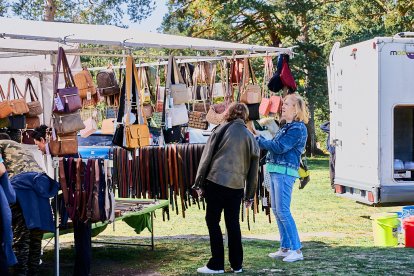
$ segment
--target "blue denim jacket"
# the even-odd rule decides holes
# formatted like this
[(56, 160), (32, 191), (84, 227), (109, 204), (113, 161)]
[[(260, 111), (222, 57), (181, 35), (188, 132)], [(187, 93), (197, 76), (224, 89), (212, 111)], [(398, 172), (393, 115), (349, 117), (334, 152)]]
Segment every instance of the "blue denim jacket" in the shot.
[(288, 167), (298, 170), (299, 166), (301, 153), (302, 153), (305, 147), (307, 138), (307, 130), (305, 124), (302, 122), (293, 121), (295, 122), (285, 124), (276, 134), (272, 140), (268, 140), (260, 136), (256, 138), (260, 147), (260, 148), (268, 150), (268, 153), (265, 162)]

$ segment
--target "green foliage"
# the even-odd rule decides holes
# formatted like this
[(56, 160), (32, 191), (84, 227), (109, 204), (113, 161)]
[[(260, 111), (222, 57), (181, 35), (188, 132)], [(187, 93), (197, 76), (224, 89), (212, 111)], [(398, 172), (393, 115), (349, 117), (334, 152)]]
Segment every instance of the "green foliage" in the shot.
[(25, 19), (38, 20), (43, 20), (45, 13), (45, 3), (48, 2), (52, 3), (56, 8), (56, 13), (54, 17), (54, 21), (66, 21), (79, 23), (100, 24), (112, 24), (120, 26), (124, 25), (122, 20), (124, 16), (125, 10), (131, 21), (138, 22), (151, 14), (156, 5), (156, 1), (152, 0), (78, 0), (51, 0), (47, 1), (43, 0), (17, 0), (11, 2), (11, 8), (13, 13)]

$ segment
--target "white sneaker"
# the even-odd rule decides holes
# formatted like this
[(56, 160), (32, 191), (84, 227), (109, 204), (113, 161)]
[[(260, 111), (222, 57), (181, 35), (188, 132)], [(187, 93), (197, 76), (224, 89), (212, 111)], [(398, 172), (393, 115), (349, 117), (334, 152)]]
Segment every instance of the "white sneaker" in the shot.
[(210, 269), (206, 266), (199, 268), (197, 270), (198, 273), (207, 274), (223, 274), (224, 272), (224, 270), (214, 270)]
[(269, 253), (268, 256), (272, 258), (282, 258), (286, 257), (290, 254), (291, 250), (284, 251), (281, 249), (277, 250), (279, 251), (273, 253)]
[(235, 270), (231, 269), (231, 272), (236, 273), (242, 273), (243, 271), (243, 270), (241, 267), (239, 270)]
[(299, 261), (304, 259), (302, 252), (300, 253), (298, 253), (294, 250), (292, 250), (288, 256), (283, 259), (284, 262), (292, 262)]

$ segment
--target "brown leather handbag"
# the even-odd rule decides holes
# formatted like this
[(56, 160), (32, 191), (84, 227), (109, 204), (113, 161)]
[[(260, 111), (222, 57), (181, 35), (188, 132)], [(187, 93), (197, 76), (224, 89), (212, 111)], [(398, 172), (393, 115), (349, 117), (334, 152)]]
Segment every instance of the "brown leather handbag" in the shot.
[(38, 116), (34, 117), (27, 117), (26, 115), (26, 128), (29, 129), (34, 129), (40, 126), (40, 118)]
[[(9, 100), (12, 107), (12, 114), (15, 115), (20, 115), (25, 114), (29, 112), (29, 108), (27, 104), (25, 99), (24, 99), (20, 90), (18, 87), (14, 78), (10, 78), (8, 83), (8, 87), (7, 98)], [(14, 99), (10, 100), (10, 88), (11, 90), (12, 88), (13, 92)]]
[(57, 156), (61, 156), (73, 154), (77, 154), (78, 153), (78, 149), (77, 132), (72, 132), (74, 133), (70, 133), (62, 135), (57, 135), (56, 140), (53, 140), (51, 137), (49, 143), (49, 148), (51, 155)]
[(2, 119), (7, 118), (11, 114), (13, 110), (9, 100), (5, 97), (5, 96), (2, 88), (0, 84), (0, 98), (1, 96), (0, 103), (0, 119)]
[[(82, 105), (81, 98), (79, 97), (79, 93), (78, 89), (75, 84), (68, 62), (64, 51), (62, 47), (59, 47), (58, 55), (57, 60), (57, 66), (53, 89), (54, 93), (54, 107), (53, 112), (58, 113), (71, 113), (81, 109)], [(63, 73), (65, 81), (65, 88), (58, 88), (60, 72), (61, 64), (63, 68)]]
[(29, 77), (26, 81), (25, 88), (25, 92), (23, 96), (24, 99), (26, 99), (27, 91), (29, 90), (31, 101), (27, 103), (29, 110), (29, 112), (25, 115), (28, 117), (35, 117), (42, 114), (43, 113), (43, 109), (35, 90)]
[(85, 99), (85, 98), (89, 98), (89, 99), (94, 95), (96, 94), (96, 88), (93, 82), (92, 76), (85, 66), (83, 70), (74, 75), (74, 80), (75, 84), (78, 89), (80, 98)]
[(34, 131), (32, 130), (26, 130), (22, 132), (22, 144), (27, 144), (34, 145), (35, 143), (34, 139), (30, 136), (32, 135)]
[(85, 126), (81, 118), (79, 111), (76, 112), (68, 114), (53, 114), (52, 116), (53, 122), (53, 126), (58, 134), (63, 134), (67, 133), (76, 132), (80, 130), (85, 128)]

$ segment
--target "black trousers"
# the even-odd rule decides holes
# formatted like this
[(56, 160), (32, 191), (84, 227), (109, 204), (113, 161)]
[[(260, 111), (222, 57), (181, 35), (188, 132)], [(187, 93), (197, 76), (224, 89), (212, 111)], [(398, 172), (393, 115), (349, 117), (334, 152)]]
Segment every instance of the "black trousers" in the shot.
[(73, 275), (80, 276), (86, 276), (90, 275), (91, 255), (91, 222), (81, 222), (76, 218), (73, 223), (74, 229), (75, 251), (75, 263)]
[(223, 236), (220, 226), (221, 214), (224, 209), (224, 217), (228, 235), (229, 259), (231, 267), (235, 270), (242, 268), (243, 254), (239, 217), (241, 201), (244, 193), (244, 189), (232, 189), (210, 182), (208, 182), (205, 192), (205, 196), (207, 204), (206, 217), (206, 221), (209, 231), (211, 252), (212, 256), (207, 265), (208, 269), (219, 270), (224, 270), (224, 255)]

